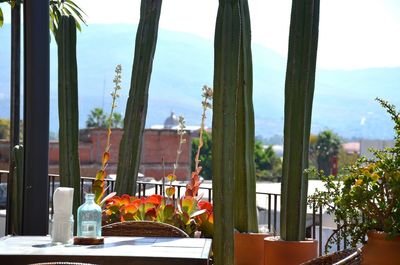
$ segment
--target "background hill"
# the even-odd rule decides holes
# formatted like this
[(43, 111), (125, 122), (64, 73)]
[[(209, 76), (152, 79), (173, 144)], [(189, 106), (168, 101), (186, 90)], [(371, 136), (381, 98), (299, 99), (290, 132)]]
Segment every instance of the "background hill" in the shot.
[[(313, 134), (328, 128), (347, 138), (364, 138), (387, 139), (393, 136), (392, 122), (374, 99), (376, 96), (386, 99), (400, 107), (400, 68), (378, 68), (349, 71), (317, 69), (317, 74), (312, 125)], [(171, 111), (185, 116), (188, 125), (197, 125), (200, 120), (201, 87), (205, 84), (212, 86), (213, 74), (213, 42), (190, 34), (160, 30), (150, 87), (148, 115), (146, 126), (162, 124)], [(128, 94), (132, 67), (136, 25), (88, 25), (78, 37), (78, 54), (80, 126), (84, 127), (89, 111), (96, 107), (103, 107), (108, 113), (111, 100), (110, 93), (113, 86), (112, 81), (116, 64), (121, 64), (123, 68), (123, 88), (117, 110), (123, 114)], [(254, 75), (254, 100), (256, 119), (256, 134), (268, 137), (283, 134), (283, 106), (286, 59), (262, 46), (253, 45)], [(9, 118), (10, 25), (4, 25), (0, 32), (0, 118)], [(58, 131), (56, 47), (54, 40), (51, 42), (51, 121), (50, 130), (54, 132)], [(212, 121), (209, 117), (208, 124)]]

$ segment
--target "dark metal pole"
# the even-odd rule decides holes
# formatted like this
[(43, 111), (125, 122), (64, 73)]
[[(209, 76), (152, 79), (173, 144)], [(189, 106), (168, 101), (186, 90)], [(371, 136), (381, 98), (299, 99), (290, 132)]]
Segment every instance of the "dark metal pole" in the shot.
[[(20, 143), (20, 74), (21, 30), (21, 4), (17, 1), (14, 7), (11, 11), (11, 73), (10, 118), (10, 144), (9, 167), (9, 173), (7, 181), (7, 213), (11, 213), (11, 204), (13, 180), (15, 162), (12, 158), (12, 148)], [(6, 230), (7, 234), (11, 234), (15, 232), (12, 227), (11, 218), (11, 214), (7, 214), (6, 219)]]
[(49, 51), (50, 40), (49, 25), (49, 0), (25, 0), (24, 3), (24, 113), (24, 175), (23, 218), (22, 233), (25, 235), (44, 235), (48, 234), (49, 211), (48, 204), (48, 156), (49, 134)]

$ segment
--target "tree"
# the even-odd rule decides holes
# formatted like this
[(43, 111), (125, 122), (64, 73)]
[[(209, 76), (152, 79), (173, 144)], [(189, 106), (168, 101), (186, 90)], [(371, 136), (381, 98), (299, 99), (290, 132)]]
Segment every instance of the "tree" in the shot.
[(270, 145), (265, 149), (261, 141), (256, 141), (255, 144), (255, 154), (254, 152), (256, 171), (256, 175), (257, 179), (265, 180), (269, 180), (280, 179), (282, 172), (282, 163), (281, 159), (277, 156), (272, 148), (272, 145)]
[(107, 122), (106, 123), (107, 117), (102, 108), (94, 108), (90, 113), (86, 122), (87, 129), (88, 128), (106, 128)]
[(122, 128), (123, 126), (123, 119), (122, 114), (114, 112), (113, 115), (113, 117), (111, 121), (111, 127), (114, 128)]
[[(104, 112), (103, 108), (94, 108), (90, 113), (86, 121), (86, 127), (89, 128), (105, 128), (108, 126), (108, 122), (109, 122), (107, 118), (109, 114)], [(122, 128), (123, 126), (123, 119), (122, 114), (115, 112), (113, 112), (111, 122), (111, 128)]]
[[(9, 119), (0, 119), (0, 139), (3, 139), (10, 140), (10, 124), (11, 124)], [(20, 121), (20, 133), (19, 138), (21, 142), (23, 138), (23, 123), (24, 122)]]
[(338, 135), (334, 133), (330, 130), (326, 130), (318, 133), (317, 140), (315, 145), (315, 149), (317, 160), (318, 170), (323, 170), (325, 175), (329, 175), (332, 174), (333, 159), (337, 157), (341, 145), (341, 141)]
[[(208, 132), (203, 132), (203, 145), (200, 151), (199, 159), (201, 162), (202, 171), (201, 172), (201, 176), (205, 179), (212, 179), (212, 153), (211, 151), (212, 147), (212, 143), (211, 134), (207, 133)], [(197, 150), (199, 142), (199, 138), (194, 138), (192, 141), (192, 157), (195, 157)], [(196, 170), (195, 169), (195, 161), (196, 160), (192, 159), (192, 171)]]
[[(281, 177), (282, 169), (282, 163), (281, 159), (277, 156), (273, 150), (271, 145), (266, 148), (265, 149), (261, 141), (256, 140), (255, 142), (254, 161), (255, 159), (256, 178), (259, 180), (272, 180), (277, 179)], [(212, 179), (212, 139), (210, 133), (204, 133), (203, 137), (204, 143), (202, 148), (200, 152), (200, 158), (202, 166), (202, 172), (201, 176), (205, 179)], [(192, 157), (195, 156), (199, 140), (197, 137), (192, 140)], [(192, 162), (192, 172), (194, 169), (194, 162)]]
[(10, 120), (4, 119), (0, 119), (0, 139), (9, 139), (10, 125)]

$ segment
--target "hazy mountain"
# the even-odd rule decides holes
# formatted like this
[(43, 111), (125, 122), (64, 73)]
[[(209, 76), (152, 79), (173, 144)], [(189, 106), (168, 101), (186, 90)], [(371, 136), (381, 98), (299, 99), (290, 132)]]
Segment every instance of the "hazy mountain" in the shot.
[[(393, 136), (392, 124), (389, 118), (373, 99), (378, 96), (400, 106), (399, 88), (400, 80), (400, 68), (386, 68), (349, 71), (334, 71), (318, 70), (315, 93), (312, 131), (315, 133), (326, 128), (332, 129), (344, 137), (389, 138)], [(213, 42), (190, 34), (160, 30), (150, 87), (150, 96), (147, 121), (147, 126), (162, 124), (172, 110), (185, 116), (188, 125), (198, 124), (200, 120), (201, 87), (205, 84), (212, 86), (213, 74)], [(130, 83), (136, 27), (131, 25), (91, 25), (84, 28), (78, 37), (78, 51), (80, 126), (84, 127), (88, 112), (95, 107), (102, 107), (108, 112), (111, 100), (110, 94), (113, 86), (112, 81), (116, 64), (123, 64), (123, 88), (117, 111), (124, 113)], [(266, 137), (283, 133), (283, 114), (284, 84), (286, 60), (272, 51), (257, 45), (253, 45), (254, 75), (254, 102), (256, 118), (256, 133)], [(9, 114), (9, 67), (10, 50), (9, 46), (10, 26), (5, 24), (0, 31), (0, 117), (7, 118)], [(53, 40), (51, 46), (51, 131), (57, 131), (58, 125), (57, 102), (57, 88), (56, 47)]]

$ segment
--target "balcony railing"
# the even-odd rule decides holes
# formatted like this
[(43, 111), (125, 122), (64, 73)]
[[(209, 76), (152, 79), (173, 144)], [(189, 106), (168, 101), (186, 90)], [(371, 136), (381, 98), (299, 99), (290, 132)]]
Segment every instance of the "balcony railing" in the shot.
[[(257, 192), (256, 195), (259, 202), (261, 197), (266, 208), (259, 209), (259, 212), (265, 211), (266, 216), (264, 225), (268, 228), (268, 231), (273, 231), (277, 227), (278, 217), (278, 202), (280, 199), (280, 194), (269, 193), (265, 192)], [(319, 253), (323, 253), (322, 241), (323, 243), (322, 217), (323, 209), (314, 205), (310, 205), (310, 209), (312, 209), (311, 220), (311, 224), (309, 223), (307, 227), (307, 237), (310, 237), (319, 241)], [(163, 185), (161, 182), (137, 181), (137, 192), (136, 196), (140, 197), (155, 194), (163, 195), (163, 190), (162, 189)], [(53, 174), (49, 174), (49, 198), (50, 214), (53, 214), (53, 207), (52, 195), (57, 187), (59, 186), (59, 175)], [(91, 187), (94, 180), (94, 177), (81, 177), (81, 195), (83, 201), (84, 194), (91, 191)], [(212, 202), (213, 194), (211, 187), (201, 186), (199, 192), (203, 192), (205, 200)], [(106, 195), (115, 190), (115, 180), (107, 178), (105, 184), (107, 188), (106, 191)], [(187, 184), (173, 184), (177, 191), (176, 195), (179, 199), (184, 193)], [(0, 170), (0, 185), (4, 185), (7, 183), (8, 171)], [(346, 248), (345, 242), (337, 242), (336, 250), (340, 250), (342, 247)]]

